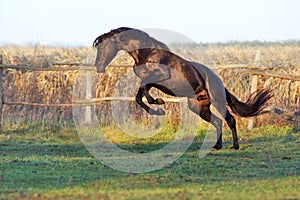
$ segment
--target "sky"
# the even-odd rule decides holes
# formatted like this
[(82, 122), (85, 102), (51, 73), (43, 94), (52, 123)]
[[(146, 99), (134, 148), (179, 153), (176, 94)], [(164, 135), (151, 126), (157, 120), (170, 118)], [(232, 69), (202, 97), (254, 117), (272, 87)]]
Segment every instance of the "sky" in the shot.
[(300, 0), (204, 0), (153, 0), (149, 1), (141, 0), (28, 0), (0, 0), (0, 46), (7, 44), (32, 45), (36, 44), (51, 45), (78, 46), (91, 46), (93, 41), (97, 36), (119, 27), (123, 26), (141, 29), (148, 28), (157, 28), (170, 30), (182, 34), (196, 42), (219, 42), (255, 40), (268, 41), (300, 40)]

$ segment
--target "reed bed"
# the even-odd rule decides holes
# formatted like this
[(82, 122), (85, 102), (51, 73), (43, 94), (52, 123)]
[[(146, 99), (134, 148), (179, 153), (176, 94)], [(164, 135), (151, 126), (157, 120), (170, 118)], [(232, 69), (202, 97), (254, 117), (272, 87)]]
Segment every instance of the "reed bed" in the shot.
[[(300, 75), (300, 46), (299, 42), (288, 42), (286, 43), (243, 43), (183, 45), (170, 45), (172, 50), (180, 55), (184, 55), (186, 59), (194, 60), (211, 66), (244, 65), (268, 67), (274, 71), (290, 74)], [(27, 70), (5, 69), (3, 82), (4, 96), (4, 102), (32, 102), (46, 104), (72, 103), (74, 85), (82, 73), (78, 70), (53, 72), (49, 71), (33, 71)], [(79, 47), (75, 48), (59, 47), (52, 47), (36, 45), (27, 47), (15, 46), (5, 46), (0, 48), (0, 52), (3, 56), (3, 64), (15, 65), (32, 66), (44, 68), (51, 67), (59, 67), (55, 63), (93, 63), (96, 56), (96, 50), (91, 47)], [(3, 115), (3, 124), (7, 127), (15, 126), (20, 127), (29, 123), (34, 122), (50, 125), (51, 129), (65, 125), (72, 121), (72, 107), (44, 107), (13, 105), (5, 105)], [(292, 113), (299, 111), (300, 103), (300, 82), (270, 77), (259, 77), (258, 89), (267, 88), (272, 88), (274, 91), (274, 97), (270, 104), (272, 109), (277, 108)], [(224, 82), (226, 87), (241, 100), (246, 100), (250, 93), (251, 74), (249, 69), (246, 68), (226, 69), (215, 70)], [(107, 71), (101, 76), (93, 73), (93, 98), (105, 97), (114, 95), (118, 81), (133, 69), (126, 67), (109, 67)], [(114, 65), (123, 64), (133, 64), (133, 60), (125, 53), (121, 52), (113, 62)], [(168, 110), (174, 115), (176, 108), (175, 103), (166, 105)], [(154, 96), (167, 96), (154, 89), (152, 92)], [(69, 65), (62, 66), (58, 65), (67, 69)], [(276, 123), (273, 119), (270, 123)], [(282, 118), (280, 115), (274, 117)], [(125, 86), (124, 91), (128, 91)], [(110, 108), (107, 106), (108, 113)], [(256, 124), (262, 124), (260, 121)], [(294, 116), (291, 114), (292, 120)]]

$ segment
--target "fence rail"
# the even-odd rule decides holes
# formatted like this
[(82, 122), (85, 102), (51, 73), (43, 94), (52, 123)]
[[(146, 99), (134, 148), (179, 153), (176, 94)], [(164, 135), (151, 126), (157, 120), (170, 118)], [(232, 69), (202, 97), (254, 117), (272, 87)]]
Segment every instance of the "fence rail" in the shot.
[[(67, 103), (49, 104), (34, 102), (5, 102), (4, 99), (3, 77), (3, 71), (6, 69), (12, 69), (29, 71), (46, 72), (44, 71), (50, 72), (71, 71), (84, 70), (90, 73), (86, 73), (91, 75), (91, 72), (96, 70), (92, 65), (88, 64), (74, 63), (54, 63), (49, 66), (43, 67), (12, 65), (8, 65), (2, 64), (2, 57), (0, 54), (0, 130), (2, 129), (1, 125), (3, 113), (3, 105), (10, 105), (8, 106), (17, 105), (29, 106), (48, 107), (68, 107), (81, 105), (82, 106), (89, 106), (106, 101), (118, 100), (133, 101), (136, 99), (132, 98), (112, 98), (114, 97), (96, 98), (92, 99), (92, 92), (91, 87), (92, 81), (88, 74), (86, 78), (87, 83), (86, 94), (86, 100), (75, 100), (71, 103)], [(268, 77), (272, 77), (276, 78), (289, 80), (294, 81), (300, 81), (300, 76), (277, 72), (271, 71), (274, 68), (267, 66), (239, 65), (227, 65), (214, 68), (213, 69), (217, 70), (240, 69), (244, 69), (248, 70), (252, 77), (250, 81), (250, 87), (251, 92), (256, 92), (259, 80), (259, 76)], [(114, 67), (131, 68), (133, 65), (112, 65), (109, 67)], [(172, 99), (170, 98), (165, 101), (174, 102), (181, 102), (177, 99)], [(248, 126), (250, 129), (253, 125), (253, 120), (249, 120)], [(89, 118), (89, 109), (87, 109), (86, 117)], [(53, 65), (60, 66), (58, 67), (53, 67)], [(62, 66), (70, 66), (68, 67), (60, 67)]]
[[(35, 71), (51, 71), (55, 72), (60, 71), (75, 71), (80, 70), (91, 71), (95, 71), (94, 65), (88, 64), (84, 64), (70, 63), (58, 63), (60, 64), (55, 64), (47, 66), (38, 67), (34, 66), (13, 65), (6, 65), (0, 64), (0, 68), (3, 69), (14, 69), (18, 70)], [(131, 67), (132, 69), (132, 65), (110, 65), (110, 67)], [(53, 65), (59, 65), (72, 66), (70, 67), (53, 67)], [(75, 65), (77, 65), (77, 66), (73, 66)]]
[(290, 80), (295, 81), (300, 81), (300, 77), (299, 75), (295, 75), (283, 73), (274, 72), (270, 71), (257, 70), (253, 70), (250, 72), (254, 75), (259, 75), (271, 77), (277, 78)]

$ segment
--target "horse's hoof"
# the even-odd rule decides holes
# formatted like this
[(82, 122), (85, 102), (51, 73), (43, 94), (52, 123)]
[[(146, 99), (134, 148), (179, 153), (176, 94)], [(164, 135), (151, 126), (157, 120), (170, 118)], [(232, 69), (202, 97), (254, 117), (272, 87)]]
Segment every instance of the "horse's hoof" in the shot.
[(212, 151), (216, 151), (222, 149), (222, 145), (217, 144), (213, 146)]
[(156, 110), (150, 109), (149, 112), (150, 115), (165, 115), (166, 113), (164, 110), (159, 108), (159, 109)]
[(235, 144), (229, 149), (234, 150), (238, 150), (239, 148), (239, 144)]

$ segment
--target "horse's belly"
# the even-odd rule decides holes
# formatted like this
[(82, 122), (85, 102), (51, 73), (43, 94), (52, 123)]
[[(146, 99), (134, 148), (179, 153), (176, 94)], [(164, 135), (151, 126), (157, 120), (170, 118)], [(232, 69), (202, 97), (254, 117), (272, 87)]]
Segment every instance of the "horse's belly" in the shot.
[(181, 97), (195, 96), (195, 91), (194, 89), (188, 81), (184, 78), (180, 78), (176, 77), (176, 80), (173, 76), (171, 79), (167, 80), (165, 80), (154, 85), (165, 93), (169, 95)]
[[(186, 71), (179, 71), (167, 66), (154, 63), (147, 63), (147, 64), (136, 67), (134, 69), (135, 74), (140, 78), (141, 78), (143, 83), (148, 84), (153, 84), (157, 88), (161, 90), (165, 93), (174, 96), (178, 96), (180, 97), (187, 96), (189, 97), (195, 95), (195, 91), (199, 84), (197, 81), (197, 77), (193, 77), (196, 73), (186, 73)], [(193, 87), (188, 80), (194, 80)]]

